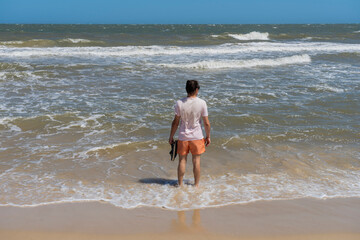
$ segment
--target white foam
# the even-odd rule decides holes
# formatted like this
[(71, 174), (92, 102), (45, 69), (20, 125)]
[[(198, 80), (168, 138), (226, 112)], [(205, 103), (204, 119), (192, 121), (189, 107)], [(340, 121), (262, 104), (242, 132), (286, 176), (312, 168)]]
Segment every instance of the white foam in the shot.
[(60, 40), (61, 42), (65, 42), (78, 43), (88, 43), (93, 41), (86, 39), (77, 39), (67, 38), (65, 39)]
[(313, 37), (304, 37), (306, 38), (302, 38), (302, 40), (309, 41), (313, 39)]
[(0, 118), (0, 125), (2, 125), (10, 129), (12, 131), (19, 132), (23, 131), (19, 127), (12, 123), (15, 120), (20, 118), (14, 117), (3, 117), (5, 118)]
[(343, 93), (345, 90), (341, 88), (333, 87), (326, 84), (322, 85), (315, 85), (314, 88), (318, 91), (327, 91), (339, 93)]
[(148, 145), (152, 148), (140, 148), (135, 151), (136, 152), (143, 152), (150, 151), (158, 149), (158, 146), (154, 145), (150, 145), (152, 144)]
[[(24, 195), (20, 191), (15, 202), (11, 201), (6, 202), (2, 201), (0, 205), (5, 206), (35, 206), (54, 203), (65, 202), (98, 201), (105, 201), (119, 207), (130, 209), (143, 206), (164, 208), (175, 210), (185, 210), (223, 206), (233, 204), (248, 203), (261, 200), (279, 200), (303, 198), (310, 197), (322, 199), (326, 198), (343, 197), (360, 197), (360, 192), (359, 173), (329, 169), (329, 171), (323, 172), (319, 171), (319, 178), (296, 179), (282, 172), (268, 175), (258, 174), (247, 174), (239, 176), (230, 173), (220, 176), (203, 176), (200, 188), (194, 188), (185, 177), (185, 187), (177, 188), (173, 186), (176, 180), (163, 180), (162, 183), (157, 182), (137, 183), (130, 185), (98, 183), (99, 184), (83, 183), (81, 180), (77, 181), (59, 182), (54, 185), (44, 185), (43, 189), (38, 187), (34, 193)], [(30, 190), (33, 183), (29, 181), (28, 187)], [(35, 177), (31, 181), (39, 181), (39, 178)], [(46, 195), (46, 200), (38, 197)], [(8, 191), (5, 200), (11, 193)], [(48, 189), (54, 189), (50, 193)], [(3, 185), (0, 189), (7, 187)]]
[(100, 118), (104, 116), (103, 114), (95, 114), (93, 115), (88, 116), (90, 117), (85, 117), (77, 116), (82, 119), (81, 120), (72, 122), (72, 123), (62, 127), (57, 128), (60, 130), (62, 130), (69, 129), (73, 127), (79, 127), (84, 128), (89, 126), (91, 121), (95, 123), (95, 125), (91, 127), (94, 128), (101, 126), (101, 125), (98, 120)]
[(360, 33), (360, 30), (356, 31), (352, 32), (354, 33)]
[(22, 41), (2, 41), (1, 40), (0, 45), (19, 45), (25, 43)]
[(275, 52), (286, 53), (292, 53), (296, 52), (302, 54), (306, 53), (310, 54), (334, 52), (360, 52), (360, 44), (333, 43), (319, 42), (306, 42), (286, 43), (264, 42), (250, 42), (248, 43), (224, 44), (215, 46), (197, 47), (162, 46), (134, 46), (112, 47), (62, 47), (40, 48), (32, 48), (28, 47), (20, 48), (0, 46), (0, 57), (5, 57), (17, 59), (22, 58), (45, 57), (78, 57), (89, 58), (98, 57), (102, 58), (105, 57), (110, 58), (140, 56), (184, 55), (199, 55), (203, 56), (216, 55), (231, 54), (246, 53), (250, 54), (255, 53), (271, 53)]
[(12, 80), (17, 78), (19, 79), (23, 79), (24, 81), (24, 82), (15, 82), (14, 85), (21, 86), (25, 85), (24, 84), (25, 81), (32, 81), (36, 81), (42, 77), (33, 73), (35, 72), (31, 71), (15, 71), (10, 69), (10, 71), (5, 71), (1, 73), (0, 74), (1, 80)]
[(88, 154), (92, 152), (96, 152), (100, 150), (104, 150), (111, 149), (124, 145), (128, 145), (132, 143), (133, 142), (128, 141), (128, 142), (117, 143), (104, 146), (95, 147), (88, 150), (83, 153)]
[(263, 33), (254, 31), (246, 34), (229, 34), (227, 35), (238, 40), (246, 41), (253, 40), (269, 40), (269, 33), (265, 32)]
[(159, 64), (162, 66), (173, 68), (179, 68), (202, 69), (214, 69), (237, 68), (247, 68), (263, 66), (267, 66), (271, 67), (292, 64), (297, 64), (310, 63), (311, 59), (309, 55), (305, 54), (303, 55), (298, 55), (287, 57), (278, 58), (270, 59), (261, 59), (239, 60), (234, 60), (212, 61), (214, 60), (185, 64)]

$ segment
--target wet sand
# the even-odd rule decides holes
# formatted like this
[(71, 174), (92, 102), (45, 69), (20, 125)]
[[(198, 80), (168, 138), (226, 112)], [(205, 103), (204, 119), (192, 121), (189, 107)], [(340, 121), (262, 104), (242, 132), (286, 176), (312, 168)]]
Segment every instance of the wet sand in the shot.
[(0, 239), (15, 240), (37, 239), (44, 240), (106, 239), (228, 239), (360, 239), (360, 198), (339, 198), (324, 200), (308, 199), (273, 201), (261, 201), (247, 204), (205, 209), (185, 211), (174, 211), (162, 209), (144, 207), (133, 209), (121, 209), (106, 203), (94, 202), (54, 204), (35, 207), (0, 207)]

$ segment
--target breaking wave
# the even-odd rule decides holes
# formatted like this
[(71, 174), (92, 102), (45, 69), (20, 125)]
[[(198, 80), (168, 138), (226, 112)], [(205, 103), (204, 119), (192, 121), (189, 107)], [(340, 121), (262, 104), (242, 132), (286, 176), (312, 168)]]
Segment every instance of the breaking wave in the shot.
[(228, 34), (229, 36), (238, 40), (246, 41), (253, 40), (269, 40), (269, 33), (266, 32), (264, 33), (254, 31), (247, 34)]
[(214, 60), (185, 64), (161, 64), (161, 66), (173, 68), (180, 68), (203, 69), (213, 69), (236, 68), (247, 68), (264, 66), (268, 66), (268, 67), (284, 65), (293, 64), (297, 64), (310, 63), (311, 59), (309, 55), (305, 54), (301, 55), (297, 55), (288, 57), (277, 58), (273, 59), (261, 59), (239, 60), (232, 60), (212, 61)]
[(316, 54), (317, 53), (360, 52), (360, 44), (331, 43), (321, 42), (316, 43), (310, 42), (284, 43), (260, 42), (252, 42), (250, 43), (224, 44), (210, 47), (190, 47), (168, 46), (135, 46), (113, 47), (70, 47), (36, 48), (0, 47), (0, 57), (21, 58), (44, 57), (87, 57), (124, 57), (139, 56), (143, 55), (147, 56), (166, 55), (213, 55), (226, 54), (249, 53), (271, 53), (275, 52), (286, 53)]
[(64, 39), (60, 39), (56, 40), (50, 39), (34, 39), (19, 41), (0, 41), (0, 46), (13, 47), (19, 48), (26, 47), (42, 48), (47, 47), (64, 47), (85, 46), (101, 46), (105, 44), (105, 42), (86, 39), (81, 39), (68, 38)]
[(61, 42), (65, 42), (78, 43), (90, 43), (91, 41), (92, 40), (84, 39), (76, 39), (69, 38), (65, 39), (59, 41)]
[[(131, 184), (131, 186), (121, 185), (114, 186), (105, 184), (92, 184), (81, 181), (75, 182), (70, 185), (71, 181), (57, 182), (55, 186), (49, 185), (44, 185), (40, 189), (36, 189), (36, 193), (47, 193), (46, 189), (53, 189), (49, 197), (46, 201), (36, 200), (23, 196), (15, 201), (9, 199), (5, 202), (0, 202), (0, 206), (34, 206), (65, 202), (104, 201), (119, 207), (127, 209), (131, 209), (142, 206), (164, 208), (172, 210), (185, 210), (216, 207), (234, 204), (241, 204), (253, 202), (261, 200), (278, 200), (293, 199), (311, 197), (319, 199), (332, 198), (342, 196), (355, 197), (359, 197), (359, 174), (355, 172), (352, 173), (339, 171), (326, 174), (318, 172), (317, 174), (318, 179), (311, 178), (302, 180), (298, 179), (294, 179), (286, 173), (271, 174), (267, 176), (259, 174), (247, 174), (239, 176), (230, 173), (220, 176), (204, 176), (202, 180), (202, 186), (198, 189), (191, 186), (191, 181), (185, 178), (185, 186), (182, 188), (173, 187), (176, 183), (176, 179), (156, 178), (147, 178), (139, 179), (139, 184)], [(54, 176), (49, 175), (47, 178), (53, 181)], [(31, 189), (31, 184), (28, 183), (26, 187)]]
[(269, 40), (269, 33), (266, 32), (264, 33), (254, 31), (246, 34), (235, 34), (217, 35), (211, 35), (211, 37), (218, 38), (226, 38), (230, 37), (235, 39), (243, 41), (260, 40)]

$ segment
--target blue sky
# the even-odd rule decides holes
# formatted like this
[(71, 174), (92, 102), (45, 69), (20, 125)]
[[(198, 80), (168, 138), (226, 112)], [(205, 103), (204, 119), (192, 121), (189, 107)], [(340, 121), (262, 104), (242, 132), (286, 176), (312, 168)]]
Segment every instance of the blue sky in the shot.
[(249, 0), (245, 1), (239, 0), (0, 0), (0, 23), (70, 23), (137, 24), (173, 24), (190, 23), (194, 24), (231, 23), (237, 24), (268, 23), (360, 23), (360, 0)]

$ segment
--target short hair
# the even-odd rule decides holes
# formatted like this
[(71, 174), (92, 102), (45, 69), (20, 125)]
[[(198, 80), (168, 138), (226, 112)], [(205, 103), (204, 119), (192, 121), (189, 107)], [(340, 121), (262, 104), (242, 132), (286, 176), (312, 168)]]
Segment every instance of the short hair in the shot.
[(200, 86), (197, 80), (187, 80), (186, 85), (186, 92), (190, 95), (194, 94), (196, 90), (196, 89), (200, 89)]

